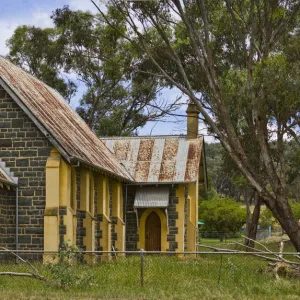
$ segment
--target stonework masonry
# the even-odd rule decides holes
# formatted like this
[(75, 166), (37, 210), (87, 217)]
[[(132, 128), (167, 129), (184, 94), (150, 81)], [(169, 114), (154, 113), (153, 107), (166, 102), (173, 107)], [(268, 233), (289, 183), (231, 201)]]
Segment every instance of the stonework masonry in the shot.
[[(44, 220), (45, 198), (45, 167), (47, 159), (53, 146), (43, 134), (7, 93), (0, 86), (0, 156), (2, 160), (14, 175), (19, 178), (19, 249), (43, 249)], [(2, 240), (1, 246), (13, 248), (14, 240)], [(10, 201), (15, 201), (15, 197), (11, 193)], [(12, 222), (14, 215), (11, 215), (9, 222)], [(15, 209), (11, 209), (11, 213), (15, 213)]]
[(9, 189), (5, 188), (0, 188), (0, 244), (10, 249), (15, 249), (15, 232), (16, 228), (15, 227), (16, 221), (15, 217), (16, 205), (16, 191), (12, 190), (7, 190)]

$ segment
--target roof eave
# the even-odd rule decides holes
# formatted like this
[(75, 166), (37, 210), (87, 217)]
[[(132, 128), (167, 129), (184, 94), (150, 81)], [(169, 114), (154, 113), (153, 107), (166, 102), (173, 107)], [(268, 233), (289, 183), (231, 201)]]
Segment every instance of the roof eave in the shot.
[(75, 157), (71, 157), (70, 160), (71, 163), (74, 163), (79, 162), (102, 173), (106, 174), (110, 176), (118, 179), (122, 181), (131, 183), (134, 182), (134, 179), (127, 178), (122, 176), (118, 175), (115, 173), (106, 169), (100, 167), (91, 163), (89, 163), (79, 158)]
[(14, 187), (18, 186), (18, 184), (10, 181), (6, 181), (6, 180), (0, 178), (0, 182), (6, 185), (9, 185)]

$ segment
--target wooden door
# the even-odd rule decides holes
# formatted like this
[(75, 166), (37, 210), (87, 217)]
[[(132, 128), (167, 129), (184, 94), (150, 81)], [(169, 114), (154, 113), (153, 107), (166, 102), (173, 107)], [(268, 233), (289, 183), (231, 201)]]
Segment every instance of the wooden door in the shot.
[(157, 213), (155, 212), (151, 212), (147, 218), (146, 222), (146, 226), (145, 231), (146, 229), (145, 239), (146, 237), (145, 245), (146, 251), (161, 251), (161, 222), (159, 217)]

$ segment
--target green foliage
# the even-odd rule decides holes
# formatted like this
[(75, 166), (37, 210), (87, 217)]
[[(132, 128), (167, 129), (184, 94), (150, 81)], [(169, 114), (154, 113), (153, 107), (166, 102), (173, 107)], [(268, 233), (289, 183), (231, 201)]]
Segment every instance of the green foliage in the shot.
[(298, 202), (291, 202), (291, 207), (293, 214), (293, 215), (296, 220), (300, 220), (300, 203)]
[(7, 43), (10, 50), (8, 58), (60, 92), (68, 101), (74, 96), (79, 82), (84, 92), (80, 100), (80, 105), (76, 109), (79, 114), (94, 131), (98, 136), (132, 135), (137, 133), (137, 129), (145, 125), (147, 121), (154, 121), (164, 116), (171, 110), (177, 107), (174, 103), (168, 103), (158, 97), (161, 88), (159, 79), (147, 74), (147, 63), (138, 49), (123, 37), (129, 35), (123, 15), (113, 7), (108, 8), (105, 16), (113, 27), (107, 24), (102, 16), (88, 12), (70, 10), (68, 6), (54, 11), (51, 17), (55, 27), (43, 29), (29, 26), (18, 27)]
[(270, 224), (272, 227), (273, 228), (277, 226), (278, 226), (278, 222), (276, 220), (273, 216), (271, 211), (269, 209), (265, 208), (261, 213), (260, 215), (259, 224), (262, 229), (267, 229)]
[(75, 287), (81, 287), (93, 284), (94, 279), (92, 275), (86, 272), (82, 272), (79, 274), (74, 273), (74, 265), (82, 260), (82, 251), (75, 245), (70, 244), (70, 241), (65, 241), (62, 245), (59, 250), (57, 257), (53, 259), (59, 262), (54, 261), (54, 263), (47, 264), (49, 269), (51, 278), (57, 285), (63, 289), (69, 289)]
[(59, 261), (63, 262), (65, 261), (71, 264), (72, 262), (77, 260), (81, 261), (82, 259), (82, 254), (83, 256), (82, 250), (75, 245), (71, 244), (70, 240), (68, 240), (64, 242), (60, 246), (58, 254)]
[(212, 231), (216, 231), (222, 233), (237, 232), (242, 226), (246, 220), (246, 212), (244, 208), (243, 208), (231, 198), (223, 198), (217, 197), (211, 200), (207, 200), (202, 202), (199, 207), (199, 219), (204, 222), (203, 230)]
[(43, 29), (32, 26), (23, 25), (17, 28), (11, 38), (7, 41), (7, 45), (10, 50), (9, 55), (10, 60), (16, 64), (22, 67), (52, 87), (56, 89), (68, 100), (75, 94), (76, 86), (74, 82), (65, 79), (63, 75), (60, 71), (64, 64), (62, 57), (63, 46), (57, 38), (57, 30), (52, 28)]

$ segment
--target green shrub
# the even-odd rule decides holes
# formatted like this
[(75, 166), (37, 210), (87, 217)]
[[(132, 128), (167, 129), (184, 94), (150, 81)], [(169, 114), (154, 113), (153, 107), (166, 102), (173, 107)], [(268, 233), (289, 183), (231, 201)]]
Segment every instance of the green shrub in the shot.
[(85, 272), (79, 272), (81, 273), (76, 272), (75, 264), (82, 262), (82, 252), (76, 245), (72, 245), (69, 241), (63, 243), (57, 255), (58, 261), (57, 263), (51, 264), (48, 265), (51, 276), (55, 283), (61, 288), (66, 289), (73, 287), (83, 287), (92, 283), (94, 279), (91, 275)]
[(239, 231), (246, 220), (246, 212), (244, 208), (243, 208), (231, 198), (224, 198), (216, 197), (211, 200), (207, 200), (202, 202), (199, 207), (199, 216), (200, 220), (204, 222), (203, 229), (205, 231), (214, 231), (218, 232), (219, 237), (222, 242), (224, 236), (229, 233), (235, 233)]

